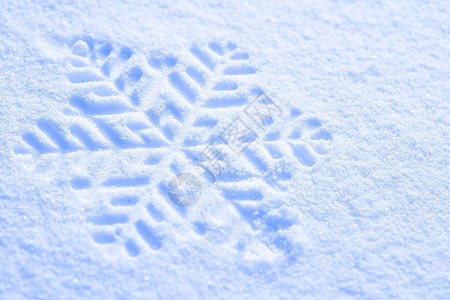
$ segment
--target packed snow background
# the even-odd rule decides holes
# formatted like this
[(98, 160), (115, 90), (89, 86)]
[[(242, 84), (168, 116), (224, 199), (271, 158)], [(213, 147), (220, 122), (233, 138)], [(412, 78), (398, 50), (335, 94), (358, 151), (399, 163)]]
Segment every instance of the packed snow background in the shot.
[[(450, 3), (444, 1), (173, 1), (163, 4), (156, 1), (1, 1), (0, 11), (0, 299), (160, 299), (196, 298), (209, 299), (386, 298), (449, 299), (449, 205)], [(217, 182), (207, 179), (195, 163), (197, 155), (238, 116), (245, 117), (244, 109), (261, 90), (283, 111), (242, 154), (236, 155)], [(183, 172), (193, 173), (203, 185), (199, 201), (186, 208), (173, 205), (166, 188), (174, 176)]]

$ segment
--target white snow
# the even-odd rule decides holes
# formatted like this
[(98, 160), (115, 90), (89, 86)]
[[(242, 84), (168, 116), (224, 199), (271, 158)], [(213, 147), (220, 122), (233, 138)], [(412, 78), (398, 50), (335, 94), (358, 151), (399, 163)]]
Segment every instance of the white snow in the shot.
[[(449, 299), (449, 152), (450, 4), (444, 1), (233, 1), (178, 1), (162, 4), (155, 1), (1, 1), (0, 6), (0, 299), (194, 299), (403, 298)], [(200, 199), (190, 206), (177, 206), (169, 194), (171, 179), (185, 172), (201, 183)], [(180, 193), (195, 198), (191, 185), (180, 187)], [(270, 112), (264, 119), (257, 113)]]

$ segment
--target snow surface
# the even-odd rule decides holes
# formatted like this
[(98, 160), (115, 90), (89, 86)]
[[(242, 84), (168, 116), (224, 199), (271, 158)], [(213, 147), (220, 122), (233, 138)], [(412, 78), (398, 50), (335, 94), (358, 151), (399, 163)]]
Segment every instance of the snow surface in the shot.
[[(211, 299), (384, 298), (449, 299), (449, 193), (450, 3), (446, 1), (174, 1), (165, 4), (147, 1), (5, 1), (0, 2), (0, 299)], [(260, 126), (249, 117), (249, 104), (263, 92), (275, 114)], [(204, 172), (205, 153), (217, 148), (226, 155), (214, 161), (224, 165), (214, 177)], [(247, 143), (230, 143), (227, 129), (241, 121), (248, 125)], [(184, 172), (199, 180), (175, 189), (169, 183)], [(179, 194), (188, 195), (187, 202), (173, 203)]]

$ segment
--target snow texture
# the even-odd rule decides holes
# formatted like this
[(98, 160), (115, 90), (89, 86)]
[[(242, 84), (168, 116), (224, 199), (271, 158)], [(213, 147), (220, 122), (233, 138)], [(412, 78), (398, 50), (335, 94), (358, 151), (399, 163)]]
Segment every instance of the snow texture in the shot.
[(5, 1), (0, 4), (0, 299), (6, 299), (372, 299), (450, 299), (449, 223), (450, 9), (449, 1), (169, 1)]

